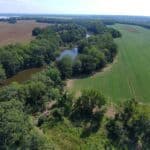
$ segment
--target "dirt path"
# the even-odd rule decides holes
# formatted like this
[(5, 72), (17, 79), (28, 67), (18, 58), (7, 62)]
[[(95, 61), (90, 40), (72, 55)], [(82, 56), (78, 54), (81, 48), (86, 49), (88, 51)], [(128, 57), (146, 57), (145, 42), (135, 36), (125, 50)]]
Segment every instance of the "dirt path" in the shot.
[(111, 104), (108, 108), (105, 114), (106, 117), (110, 118), (114, 118), (116, 113), (116, 109), (115, 109), (114, 105)]
[(66, 89), (71, 89), (73, 87), (74, 81), (77, 79), (70, 79), (66, 81), (67, 85), (66, 84)]

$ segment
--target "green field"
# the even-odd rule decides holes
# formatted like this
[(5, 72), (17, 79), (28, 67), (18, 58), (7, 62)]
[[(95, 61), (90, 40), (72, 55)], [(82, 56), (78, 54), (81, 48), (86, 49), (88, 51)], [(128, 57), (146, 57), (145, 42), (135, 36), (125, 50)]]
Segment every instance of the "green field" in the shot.
[(109, 64), (108, 68), (105, 68), (104, 71), (100, 72), (93, 76), (81, 79), (73, 80), (73, 84), (71, 89), (76, 92), (86, 88), (90, 88), (97, 89), (103, 92), (103, 94), (111, 100), (117, 102), (128, 99), (133, 98), (135, 98), (143, 102), (145, 102), (149, 103), (150, 95), (150, 30), (138, 26), (117, 24), (113, 26), (113, 27), (120, 31), (122, 34), (122, 38), (118, 39), (116, 39), (116, 42), (118, 46), (118, 57), (117, 55), (115, 62), (110, 66)]

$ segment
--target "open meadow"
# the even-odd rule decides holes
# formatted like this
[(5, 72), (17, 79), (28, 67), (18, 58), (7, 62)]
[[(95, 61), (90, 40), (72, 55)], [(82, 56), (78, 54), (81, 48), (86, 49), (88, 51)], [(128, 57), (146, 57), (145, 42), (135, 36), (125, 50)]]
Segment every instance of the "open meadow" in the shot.
[(104, 95), (115, 102), (117, 102), (125, 100), (132, 98), (136, 98), (142, 102), (144, 102), (149, 103), (150, 95), (150, 30), (138, 26), (128, 25), (117, 24), (112, 26), (118, 30), (122, 33), (122, 38), (116, 39), (116, 42), (118, 46), (118, 54), (114, 61), (114, 63), (109, 65), (103, 70), (100, 72), (95, 74), (95, 75), (85, 78), (68, 81), (69, 87), (72, 91), (77, 92), (77, 93), (83, 89), (88, 88), (97, 89), (101, 91)]
[(12, 24), (4, 22), (0, 22), (0, 46), (1, 46), (13, 43), (13, 44), (16, 43), (24, 43), (28, 42), (33, 39), (32, 34), (32, 30), (36, 27), (40, 27), (42, 28), (47, 26), (49, 24), (43, 23), (38, 23), (33, 20), (28, 20), (30, 21), (24, 20), (26, 21), (21, 20), (23, 21), (19, 21), (15, 24)]

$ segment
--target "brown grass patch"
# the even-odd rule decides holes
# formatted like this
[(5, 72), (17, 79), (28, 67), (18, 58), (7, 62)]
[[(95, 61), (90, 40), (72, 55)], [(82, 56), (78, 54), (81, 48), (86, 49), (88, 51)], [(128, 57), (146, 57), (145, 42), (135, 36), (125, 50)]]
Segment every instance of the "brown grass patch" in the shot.
[(108, 108), (105, 114), (106, 117), (110, 118), (114, 118), (116, 113), (116, 111), (115, 107), (111, 104)]
[(138, 33), (140, 32), (135, 28), (133, 27), (124, 27), (125, 30), (129, 32)]
[(68, 81), (67, 79), (66, 85), (66, 89), (69, 89), (73, 87), (74, 81), (73, 79), (69, 79)]
[(11, 24), (4, 22), (0, 22), (0, 46), (1, 46), (14, 43), (26, 43), (32, 40), (33, 39), (32, 34), (32, 30), (36, 27), (44, 28), (45, 27), (49, 25), (45, 23), (37, 23), (36, 21), (32, 20), (28, 21), (22, 20), (23, 21), (19, 21), (15, 24)]

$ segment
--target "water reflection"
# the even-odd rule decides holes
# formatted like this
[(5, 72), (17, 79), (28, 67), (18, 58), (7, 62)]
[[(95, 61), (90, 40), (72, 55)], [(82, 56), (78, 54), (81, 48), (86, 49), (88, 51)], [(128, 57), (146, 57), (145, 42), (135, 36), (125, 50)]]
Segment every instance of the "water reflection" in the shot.
[[(32, 77), (32, 75), (41, 71), (46, 67), (42, 67), (40, 68), (34, 68), (25, 70), (18, 73), (12, 77), (7, 79), (4, 83), (3, 85), (0, 85), (1, 86), (9, 85), (10, 83), (15, 82), (22, 83), (28, 80)], [(75, 59), (78, 54), (78, 48), (74, 48), (70, 50), (66, 50), (62, 51), (60, 55), (57, 59), (58, 60), (62, 59), (64, 56), (69, 56), (73, 59)]]
[(8, 80), (5, 80), (3, 85), (0, 85), (1, 86), (9, 85), (10, 83), (14, 82), (23, 83), (25, 81), (29, 80), (32, 76), (32, 75), (41, 71), (46, 67), (42, 67), (40, 68), (34, 68), (25, 70), (18, 73), (12, 77), (7, 79)]
[[(4, 82), (4, 85), (7, 85), (13, 82), (16, 82), (21, 83), (28, 80), (32, 77), (32, 75), (41, 71), (46, 67), (42, 67), (40, 68), (34, 68), (25, 70), (18, 73), (12, 77), (8, 79)], [(62, 51), (60, 55), (57, 59), (57, 60), (61, 60), (62, 58), (66, 56), (70, 56), (72, 59), (73, 60), (77, 57), (78, 53), (78, 49), (76, 46), (75, 48), (68, 50), (70, 49)], [(88, 38), (92, 35), (88, 33), (87, 33), (86, 36), (86, 38)]]
[(75, 59), (78, 54), (78, 48), (74, 48), (70, 50), (64, 50), (57, 59), (57, 60), (61, 60), (62, 58), (66, 56), (70, 56), (72, 59), (73, 61)]

